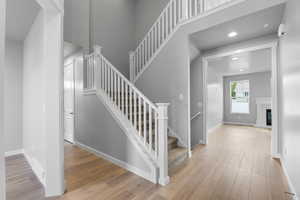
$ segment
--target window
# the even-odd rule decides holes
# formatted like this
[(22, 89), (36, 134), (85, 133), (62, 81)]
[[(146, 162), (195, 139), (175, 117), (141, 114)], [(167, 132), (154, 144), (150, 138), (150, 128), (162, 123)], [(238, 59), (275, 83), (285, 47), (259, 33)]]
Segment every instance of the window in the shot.
[(242, 80), (240, 81), (231, 81), (230, 84), (230, 89), (231, 107), (231, 112), (234, 113), (249, 114), (249, 80)]

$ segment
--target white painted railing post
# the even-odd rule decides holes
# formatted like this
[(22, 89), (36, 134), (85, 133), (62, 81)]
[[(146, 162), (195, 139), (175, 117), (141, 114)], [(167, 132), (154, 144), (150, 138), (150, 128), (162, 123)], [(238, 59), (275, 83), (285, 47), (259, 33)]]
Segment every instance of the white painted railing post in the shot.
[(94, 45), (93, 48), (94, 52), (93, 65), (94, 78), (93, 79), (94, 82), (93, 89), (97, 89), (96, 90), (100, 88), (101, 86), (100, 87), (101, 77), (100, 79), (101, 75), (100, 68), (98, 60), (99, 60), (101, 55), (102, 55), (102, 47), (99, 45)]
[(84, 62), (84, 71), (83, 69), (84, 77), (84, 88), (87, 89), (91, 89), (90, 87), (89, 80), (90, 82), (89, 73), (89, 67), (88, 58), (89, 54), (87, 50), (86, 51), (85, 50), (83, 54)]
[(94, 45), (93, 50), (94, 48), (94, 53), (98, 54), (96, 55), (101, 55), (102, 53), (102, 47), (99, 45)]
[(190, 0), (182, 0), (182, 17), (181, 21), (187, 20), (189, 17), (189, 5), (188, 1)]
[(158, 111), (158, 155), (159, 175), (159, 180), (158, 180), (161, 185), (166, 185), (169, 183), (168, 168), (168, 109), (169, 103), (157, 103)]
[(200, 3), (200, 13), (203, 13), (205, 10), (205, 0), (201, 0)]
[(130, 67), (130, 81), (133, 82), (135, 77), (134, 68), (135, 68), (134, 63), (134, 51), (130, 51), (129, 53)]

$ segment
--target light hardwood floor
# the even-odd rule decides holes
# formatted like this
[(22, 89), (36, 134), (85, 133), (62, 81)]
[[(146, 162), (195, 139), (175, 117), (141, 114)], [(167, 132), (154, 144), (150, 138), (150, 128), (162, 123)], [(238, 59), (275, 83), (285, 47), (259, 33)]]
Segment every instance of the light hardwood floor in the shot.
[[(261, 129), (239, 126), (228, 126), (227, 125), (219, 128), (209, 135), (209, 144), (206, 146), (200, 145), (195, 148), (193, 152), (193, 157), (172, 172), (170, 184), (164, 187), (153, 184), (123, 169), (74, 146), (70, 145), (65, 145), (65, 175), (67, 183), (67, 192), (63, 197), (51, 199), (76, 200), (100, 200), (104, 199), (115, 200), (131, 199), (136, 200), (164, 200), (168, 199), (179, 200), (189, 199), (202, 200), (285, 200), (293, 199), (285, 193), (289, 191), (286, 180), (279, 161), (275, 160), (270, 157), (270, 131)], [(30, 171), (26, 163), (22, 157), (7, 158), (8, 175), (7, 179), (8, 183), (8, 200), (28, 200), (43, 199), (41, 188), (36, 179)]]

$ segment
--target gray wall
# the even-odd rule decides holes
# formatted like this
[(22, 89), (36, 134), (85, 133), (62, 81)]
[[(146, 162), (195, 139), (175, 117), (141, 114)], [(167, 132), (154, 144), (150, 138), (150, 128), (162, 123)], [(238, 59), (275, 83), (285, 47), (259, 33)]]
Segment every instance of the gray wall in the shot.
[(138, 44), (142, 40), (153, 24), (158, 18), (161, 13), (161, 12), (165, 7), (169, 1), (170, 0), (136, 0), (136, 17), (135, 15), (136, 23), (136, 36), (135, 34), (136, 40), (136, 44)]
[[(90, 29), (92, 34), (91, 37), (92, 43), (97, 44), (103, 47), (103, 53), (115, 67), (119, 69), (125, 76), (129, 77), (129, 51), (134, 50), (135, 46), (135, 4), (136, 4), (135, 0), (100, 0), (102, 1), (94, 0), (92, 2), (92, 12), (90, 10), (89, 1), (75, 0), (65, 0), (65, 6), (64, 35), (65, 41), (81, 46), (88, 50), (89, 46), (90, 37), (89, 36)], [(89, 24), (89, 14), (93, 12), (91, 27)]]
[(81, 1), (83, 0), (65, 0), (64, 2), (65, 4), (64, 9), (64, 40), (87, 49), (89, 48), (89, 30), (90, 32), (89, 15), (90, 11), (89, 0)]
[[(190, 96), (190, 110), (191, 116), (193, 116), (200, 111), (203, 112), (203, 85), (202, 58), (200, 55), (199, 57), (192, 61), (190, 67), (190, 91), (191, 89)], [(200, 140), (202, 140), (203, 136), (203, 113), (196, 118), (191, 121), (191, 144), (193, 148), (196, 145), (201, 143)]]
[[(258, 72), (260, 73), (256, 73), (244, 75), (240, 75), (234, 76), (224, 77), (224, 122), (231, 122), (251, 124), (255, 124), (256, 122), (256, 98), (259, 97), (271, 97), (271, 72)], [(234, 81), (235, 80), (249, 80), (250, 82), (250, 114), (232, 114), (231, 112), (230, 97), (230, 81)]]
[(278, 132), (282, 134), (282, 139), (281, 141), (283, 149), (283, 162), (286, 167), (289, 177), (299, 197), (300, 193), (300, 175), (299, 171), (300, 167), (300, 125), (299, 121), (300, 111), (299, 105), (300, 99), (300, 62), (299, 58), (300, 46), (300, 11), (299, 13), (300, 4), (300, 0), (289, 0), (287, 5), (283, 22), (288, 26), (288, 34), (280, 39), (280, 69), (279, 73), (280, 85), (279, 97), (280, 113), (281, 130)]
[(127, 137), (120, 127), (111, 114), (102, 103), (99, 98), (95, 95), (85, 96), (82, 94), (83, 84), (83, 67), (82, 62), (78, 61), (75, 67), (75, 86), (76, 106), (75, 110), (76, 116), (75, 127), (75, 141), (76, 141), (85, 145), (93, 148), (101, 152), (113, 157), (139, 169), (147, 173), (151, 172), (148, 166), (141, 156), (138, 151), (135, 147)]
[(93, 25), (93, 32), (94, 44), (100, 44), (103, 48), (103, 53), (113, 65), (119, 69), (126, 77), (129, 77), (129, 51), (134, 50), (135, 48), (135, 0), (94, 0), (92, 5), (93, 9), (94, 16)]
[(5, 57), (5, 72), (4, 76), (5, 86), (4, 102), (5, 106), (4, 110), (5, 116), (5, 151), (12, 151), (22, 149), (22, 89), (22, 85), (23, 51), (23, 46), (22, 42), (19, 42), (10, 40), (6, 40)]
[(23, 67), (23, 144), (24, 150), (28, 156), (32, 158), (36, 164), (45, 169), (46, 165), (45, 150), (46, 145), (45, 136), (45, 115), (44, 111), (45, 101), (44, 96), (45, 92), (44, 79), (45, 73), (44, 64), (43, 60), (44, 60), (44, 14), (41, 10), (36, 18), (34, 23), (31, 28), (24, 42)]
[[(212, 68), (208, 67), (207, 80), (207, 97), (208, 101), (207, 114), (207, 127), (208, 131), (214, 128), (219, 125), (223, 122), (223, 80), (221, 74)], [(196, 59), (191, 62), (190, 76), (191, 100), (190, 98), (191, 112), (191, 116), (202, 110), (203, 113), (203, 74), (202, 57), (201, 53)], [(194, 146), (202, 142), (203, 136), (203, 114), (200, 115), (200, 116), (191, 121), (191, 145)]]
[(188, 120), (189, 110), (189, 75), (190, 60), (189, 57), (189, 43), (187, 35), (182, 31), (179, 30), (162, 50), (158, 56), (154, 60), (151, 65), (140, 77), (136, 83), (136, 86), (149, 98), (154, 102), (159, 102), (163, 103), (167, 102), (170, 103), (169, 112), (169, 127), (179, 135), (183, 143), (188, 144), (188, 137), (190, 121)]

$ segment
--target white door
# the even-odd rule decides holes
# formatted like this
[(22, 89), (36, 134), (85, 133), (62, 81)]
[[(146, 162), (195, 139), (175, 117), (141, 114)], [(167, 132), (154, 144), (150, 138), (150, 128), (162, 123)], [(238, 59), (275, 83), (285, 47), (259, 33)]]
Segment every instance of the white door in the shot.
[(74, 87), (74, 61), (67, 64), (65, 64), (64, 69), (64, 139), (69, 142), (73, 143), (74, 141), (74, 100), (75, 96)]

